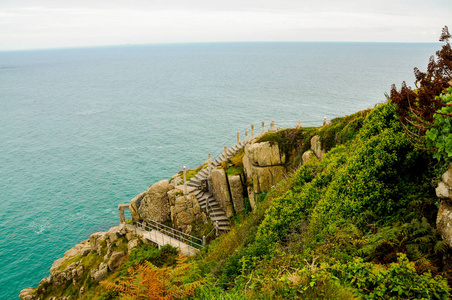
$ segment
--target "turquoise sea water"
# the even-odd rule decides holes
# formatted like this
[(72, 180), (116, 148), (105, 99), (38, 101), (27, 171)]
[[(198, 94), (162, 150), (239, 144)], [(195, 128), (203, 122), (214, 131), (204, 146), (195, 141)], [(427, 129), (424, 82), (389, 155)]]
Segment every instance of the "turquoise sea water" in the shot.
[(237, 131), (242, 131), (253, 122), (260, 129), (260, 122), (274, 120), (284, 126), (294, 126), (299, 119), (306, 125), (321, 125), (324, 115), (329, 119), (365, 109), (385, 100), (384, 93), (389, 92), (391, 83), (413, 82), (413, 66), (425, 69), (429, 56), (441, 47), (437, 44), (333, 43), (230, 43), (223, 44), (161, 45), (5, 52), (0, 53), (0, 299), (16, 299), (21, 289), (38, 284), (40, 279), (48, 275), (52, 262), (77, 243), (88, 238), (91, 233), (105, 230), (118, 223), (117, 204), (128, 202), (136, 195), (158, 180), (168, 179), (185, 165), (193, 167), (205, 160), (208, 152), (219, 153), (226, 142), (232, 145)]

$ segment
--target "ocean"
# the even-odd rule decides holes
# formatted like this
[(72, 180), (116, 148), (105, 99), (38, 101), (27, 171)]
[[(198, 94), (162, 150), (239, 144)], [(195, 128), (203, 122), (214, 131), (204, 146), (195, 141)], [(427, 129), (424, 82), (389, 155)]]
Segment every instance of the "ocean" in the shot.
[(27, 287), (36, 287), (42, 278), (49, 275), (51, 264), (65, 252), (97, 231), (105, 231), (119, 223), (117, 205), (128, 202), (156, 181), (169, 178), (184, 167), (193, 168), (205, 161), (210, 151), (216, 157), (226, 145), (233, 146), (237, 131), (244, 133), (253, 123), (259, 131), (263, 120), (268, 125), (273, 119), (279, 127), (294, 127), (300, 119), (303, 126), (317, 126), (322, 124), (324, 116), (330, 119), (359, 111), (383, 102), (393, 83), (399, 86), (404, 79), (411, 86), (414, 80), (413, 67), (425, 70), (430, 55), (440, 48), (441, 44), (371, 43), (303, 43), (231, 43), (152, 45), (0, 52), (0, 299), (17, 299), (20, 290)]

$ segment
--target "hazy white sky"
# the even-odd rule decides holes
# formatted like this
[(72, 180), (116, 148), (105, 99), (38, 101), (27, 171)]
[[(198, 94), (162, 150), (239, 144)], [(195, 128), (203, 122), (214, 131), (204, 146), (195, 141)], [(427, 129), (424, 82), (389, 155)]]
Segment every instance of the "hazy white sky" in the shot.
[(443, 25), (452, 26), (452, 0), (272, 0), (62, 0), (0, 0), (0, 50), (5, 50), (106, 45), (238, 41), (367, 41), (390, 42), (437, 42)]

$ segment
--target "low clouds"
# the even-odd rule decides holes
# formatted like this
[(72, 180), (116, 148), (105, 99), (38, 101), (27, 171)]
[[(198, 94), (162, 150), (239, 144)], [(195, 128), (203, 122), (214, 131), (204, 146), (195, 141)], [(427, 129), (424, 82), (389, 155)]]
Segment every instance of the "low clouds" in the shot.
[(300, 1), (247, 0), (211, 1), (127, 1), (113, 0), (84, 1), (48, 1), (4, 0), (0, 5), (0, 50), (64, 47), (99, 45), (239, 41), (374, 41), (397, 42), (433, 42), (437, 41), (441, 28), (451, 20), (452, 6), (448, 1), (399, 1), (395, 4), (390, 1)]

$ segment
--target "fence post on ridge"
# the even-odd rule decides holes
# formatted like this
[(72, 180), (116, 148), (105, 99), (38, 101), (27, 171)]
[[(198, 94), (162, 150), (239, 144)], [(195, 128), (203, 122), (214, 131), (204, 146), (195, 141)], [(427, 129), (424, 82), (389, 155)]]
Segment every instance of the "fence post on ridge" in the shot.
[(183, 169), (184, 169), (183, 172), (184, 188), (184, 195), (187, 195), (187, 184), (186, 180), (187, 182), (186, 177), (186, 166), (184, 166)]

